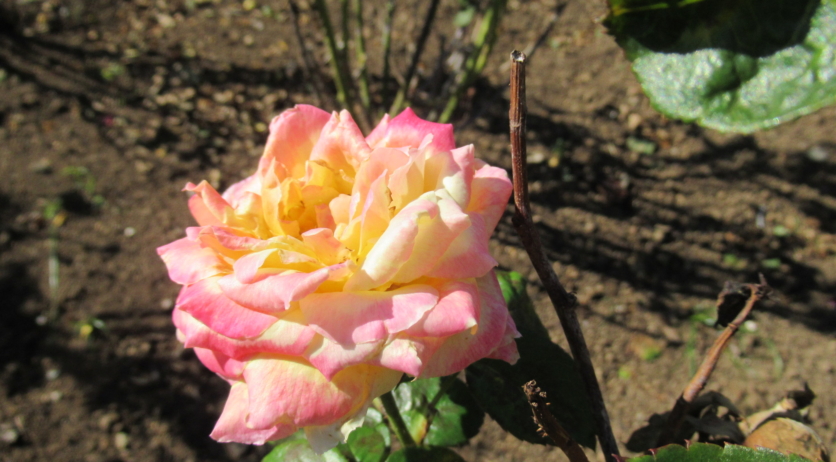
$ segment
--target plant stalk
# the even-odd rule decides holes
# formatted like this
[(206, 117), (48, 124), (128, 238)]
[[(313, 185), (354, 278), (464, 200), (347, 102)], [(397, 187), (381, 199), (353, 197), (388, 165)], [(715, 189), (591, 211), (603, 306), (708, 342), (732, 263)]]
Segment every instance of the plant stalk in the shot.
[(470, 87), (474, 80), (484, 69), (496, 38), (496, 32), (501, 17), (508, 0), (493, 0), (484, 15), (478, 35), (474, 41), (475, 49), (468, 57), (465, 63), (464, 75), (460, 78), (443, 111), (437, 120), (441, 123), (447, 123), (454, 113), (465, 90)]
[(326, 44), (328, 48), (330, 56), (330, 64), (335, 84), (338, 103), (351, 112), (352, 112), (353, 106), (348, 90), (348, 84), (349, 80), (345, 74), (346, 67), (343, 62), (344, 55), (340, 50), (337, 45), (333, 27), (330, 19), (325, 0), (314, 0), (314, 6), (320, 16), (325, 33)]
[(407, 95), (411, 86), (412, 80), (430, 32), (433, 21), (437, 11), (440, 0), (433, 0), (429, 8), (414, 52), (404, 80), (396, 95), (395, 99), (389, 111), (390, 114), (395, 115), (401, 111), (408, 100)]
[(526, 142), (525, 55), (515, 50), (511, 53), (510, 130), (515, 210), (512, 222), (530, 259), (550, 298), (558, 316), (591, 402), (598, 437), (607, 462), (614, 462), (619, 454), (618, 446), (613, 435), (607, 411), (575, 309), (577, 303), (575, 297), (567, 292), (560, 282), (545, 253), (532, 218), (527, 183)]
[(403, 446), (407, 447), (416, 446), (416, 444), (409, 431), (402, 417), (392, 394), (391, 391), (381, 395), (380, 399), (382, 403), (396, 436)]
[(355, 46), (357, 62), (357, 67), (359, 71), (358, 82), (358, 88), (360, 100), (366, 114), (370, 116), (370, 97), (367, 64), (367, 56), (365, 47), (363, 15), (363, 0), (354, 0), (354, 13), (356, 20), (356, 30), (355, 34), (356, 38)]
[(299, 7), (294, 0), (288, 0), (293, 19), (294, 33), (296, 37), (304, 66), (303, 71), (306, 80), (310, 85), (310, 89), (312, 89), (318, 106), (321, 106), (324, 101), (324, 96), (325, 92), (323, 86), (320, 76), (316, 69), (316, 65), (312, 61), (310, 53), (301, 31), (301, 26), (299, 16)]
[(395, 4), (394, 0), (388, 0), (385, 7), (386, 17), (382, 30), (383, 65), (382, 74), (382, 106), (385, 108), (389, 107), (389, 91), (390, 69), (391, 37), (392, 27), (394, 16), (394, 10)]
[(571, 462), (588, 462), (586, 455), (580, 446), (559, 423), (549, 410), (546, 400), (546, 393), (539, 388), (533, 379), (524, 385), (523, 388), (534, 416), (535, 421), (543, 432), (551, 438), (560, 449), (564, 452)]
[[(663, 431), (660, 435), (656, 447), (675, 442), (676, 435), (688, 412), (691, 404), (704, 388), (715, 368), (720, 356), (734, 335), (750, 313), (757, 302), (767, 297), (771, 290), (762, 274), (760, 284), (749, 284), (744, 286), (751, 292), (744, 306), (734, 319), (726, 327), (710, 348), (699, 368), (681, 394), (670, 413)], [(726, 291), (722, 291), (718, 300), (718, 307), (722, 301)]]

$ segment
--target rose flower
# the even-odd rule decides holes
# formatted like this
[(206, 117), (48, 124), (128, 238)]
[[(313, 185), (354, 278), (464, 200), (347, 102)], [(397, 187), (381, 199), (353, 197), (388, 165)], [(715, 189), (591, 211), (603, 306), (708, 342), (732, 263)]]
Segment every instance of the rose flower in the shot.
[(514, 362), (518, 356), (514, 339), (519, 335), (509, 315), (493, 270), (497, 262), (488, 253), (488, 241), (504, 210), (512, 188), (506, 172), (474, 158), (473, 146), (455, 147), (452, 126), (424, 121), (408, 109), (391, 120), (386, 116), (367, 138), (346, 111), (331, 114), (302, 104), (275, 117), (257, 172), (220, 194), (206, 182), (184, 188), (194, 193), (188, 205), (199, 226), (186, 229), (186, 237), (157, 249), (173, 281), (183, 285), (172, 315), (179, 339), (196, 353), (201, 363), (231, 383), (230, 395), (211, 436), (218, 441), (260, 444), (285, 437), (303, 428), (312, 447), (320, 453), (336, 445), (362, 422), (371, 400), (395, 388), (404, 373), (417, 377), (438, 377), (458, 372), (478, 359), (488, 357)]

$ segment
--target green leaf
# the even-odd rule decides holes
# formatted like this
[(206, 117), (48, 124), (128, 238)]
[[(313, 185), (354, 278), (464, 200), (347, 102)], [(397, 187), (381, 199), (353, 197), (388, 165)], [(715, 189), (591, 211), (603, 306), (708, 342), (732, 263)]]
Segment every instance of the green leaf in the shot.
[[(393, 391), (393, 395), (412, 436), (420, 444), (436, 446), (454, 446), (466, 443), (471, 438), (477, 434), (484, 420), (484, 413), (472, 396), (466, 385), (457, 378), (433, 378), (431, 379), (420, 379), (403, 383)], [(430, 409), (430, 405), (441, 390), (442, 383), (448, 383), (449, 387), (435, 404), (434, 411)]]
[(356, 458), (358, 462), (381, 462), (386, 459), (387, 451), (387, 447), (383, 437), (378, 431), (373, 428), (365, 427), (359, 427), (352, 432), (347, 439), (347, 443), (352, 453)]
[(478, 361), (466, 369), (468, 386), (481, 406), (501, 427), (521, 440), (539, 444), (554, 444), (551, 440), (539, 435), (522, 387), (527, 382), (534, 379), (547, 394), (551, 412), (577, 442), (591, 448), (595, 447), (594, 424), (589, 400), (574, 361), (561, 347), (551, 342), (547, 329), (541, 323), (526, 292), (524, 279), (517, 273), (498, 272), (499, 281), (513, 318), (522, 337), (516, 340), (521, 357), (514, 366), (500, 360), (486, 359)]
[(836, 0), (610, 0), (610, 13), (605, 23), (633, 64), (633, 69), (655, 108), (670, 117), (698, 123), (722, 131), (748, 133), (773, 126), (836, 102)]
[(292, 435), (278, 442), (274, 449), (263, 458), (261, 462), (350, 462), (343, 454), (340, 447), (335, 448), (328, 451), (321, 455), (316, 454), (305, 438), (304, 432), (301, 430)]
[(363, 427), (371, 428), (378, 432), (383, 439), (384, 443), (387, 448), (391, 446), (391, 436), (389, 428), (383, 418), (383, 416), (376, 408), (370, 407), (364, 420)]
[(654, 451), (655, 455), (648, 455), (629, 459), (629, 462), (703, 462), (707, 461), (718, 462), (800, 462), (809, 460), (796, 455), (788, 456), (776, 451), (762, 448), (754, 449), (742, 446), (729, 444), (724, 447), (712, 444), (700, 443), (692, 443), (688, 448), (678, 445), (668, 445)]
[(387, 459), (387, 462), (425, 462), (429, 461), (436, 462), (464, 462), (464, 459), (456, 453), (449, 449), (440, 447), (412, 447), (405, 448), (394, 453)]

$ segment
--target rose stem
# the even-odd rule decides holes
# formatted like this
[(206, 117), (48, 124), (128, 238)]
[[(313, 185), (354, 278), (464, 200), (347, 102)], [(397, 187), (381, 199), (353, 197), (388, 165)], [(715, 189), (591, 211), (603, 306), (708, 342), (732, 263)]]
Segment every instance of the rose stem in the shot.
[(611, 428), (609, 418), (585, 340), (575, 311), (576, 299), (565, 290), (553, 269), (544, 251), (534, 224), (530, 208), (526, 176), (526, 146), (525, 133), (526, 125), (525, 76), (525, 54), (515, 50), (511, 54), (510, 108), (509, 114), (515, 211), (512, 222), (530, 259), (550, 298), (556, 311), (590, 399), (598, 436), (607, 462), (614, 462), (619, 450)]
[(353, 106), (348, 91), (348, 79), (345, 74), (345, 67), (343, 61), (343, 55), (337, 45), (333, 29), (325, 2), (325, 0), (315, 0), (314, 5), (321, 19), (325, 35), (326, 42), (331, 59), (331, 67), (337, 94), (338, 103), (351, 112), (353, 112)]
[(391, 392), (387, 392), (379, 397), (382, 403), (396, 436), (403, 446), (407, 447), (416, 446), (416, 444), (407, 428), (405, 423), (398, 409), (397, 405)]
[(385, 7), (385, 20), (383, 24), (382, 33), (383, 62), (382, 79), (382, 106), (385, 108), (389, 107), (389, 92), (390, 66), (391, 39), (392, 27), (394, 16), (394, 10), (395, 4), (394, 0), (388, 0)]
[[(692, 403), (705, 386), (716, 366), (722, 352), (730, 340), (745, 320), (757, 302), (767, 297), (771, 289), (761, 273), (759, 284), (748, 284), (744, 285), (750, 292), (746, 304), (715, 341), (709, 350), (704, 360), (676, 402), (668, 417), (664, 428), (657, 441), (657, 446), (673, 443), (676, 435)], [(718, 307), (722, 302), (724, 291), (718, 299)]]
[(393, 116), (400, 112), (407, 100), (407, 93), (409, 90), (413, 76), (415, 72), (431, 29), (432, 24), (437, 11), (440, 0), (433, 0), (429, 8), (418, 40), (416, 44), (416, 48), (412, 56), (411, 62), (404, 79), (395, 97), (395, 99), (389, 111), (389, 113)]
[(549, 410), (546, 400), (546, 393), (536, 386), (536, 381), (532, 380), (524, 384), (523, 388), (532, 410), (535, 421), (543, 432), (551, 438), (560, 449), (564, 452), (571, 462), (589, 462), (583, 450), (579, 445), (558, 422)]
[(367, 67), (367, 56), (365, 46), (363, 16), (363, 0), (354, 0), (354, 12), (356, 23), (356, 30), (355, 34), (356, 38), (356, 47), (357, 66), (359, 70), (358, 84), (360, 100), (366, 114), (366, 118), (370, 116), (370, 98)]
[(293, 19), (294, 32), (296, 37), (304, 65), (303, 69), (306, 83), (309, 83), (316, 99), (317, 105), (320, 106), (325, 103), (323, 85), (318, 72), (315, 71), (316, 67), (311, 58), (311, 54), (302, 34), (299, 15), (299, 8), (294, 0), (289, 0), (290, 9)]
[(463, 75), (458, 76), (455, 88), (437, 122), (447, 123), (453, 115), (465, 90), (470, 86), (475, 78), (481, 73), (485, 66), (489, 55), (497, 36), (496, 32), (508, 0), (492, 0), (489, 5), (483, 17), (477, 37), (473, 41), (473, 51), (469, 54), (465, 63)]

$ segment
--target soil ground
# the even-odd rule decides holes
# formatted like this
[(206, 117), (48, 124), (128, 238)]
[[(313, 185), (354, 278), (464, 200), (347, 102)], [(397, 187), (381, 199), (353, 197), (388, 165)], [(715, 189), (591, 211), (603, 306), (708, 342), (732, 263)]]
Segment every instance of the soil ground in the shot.
[[(0, 291), (0, 461), (258, 461), (267, 449), (212, 441), (208, 435), (223, 404), (228, 387), (176, 341), (170, 315), (178, 287), (169, 281), (154, 248), (180, 237), (191, 223), (182, 186), (206, 178), (222, 188), (254, 170), (271, 116), (299, 102), (333, 106), (312, 96), (286, 2), (142, 0), (120, 2), (68, 0), (0, 0)], [(618, 439), (623, 445), (652, 415), (669, 409), (717, 332), (701, 322), (726, 280), (755, 282), (762, 271), (777, 292), (733, 342), (707, 387), (727, 395), (746, 413), (766, 408), (806, 381), (818, 395), (809, 414), (813, 426), (831, 449), (836, 441), (836, 132), (836, 107), (751, 136), (726, 135), (664, 118), (650, 108), (619, 49), (597, 21), (606, 11), (602, 1), (512, 1), (484, 76), (467, 95), (455, 120), (458, 142), (475, 144), (479, 157), (509, 169), (506, 60), (509, 51), (545, 39), (528, 62), (530, 182), (537, 222), (558, 275), (581, 302), (580, 315)], [(487, 421), (481, 434), (459, 451), (470, 461), (563, 460), (556, 450), (520, 442)], [(556, 342), (564, 343), (560, 326), (505, 216), (491, 245), (502, 267), (526, 274), (539, 311)], [(425, 55), (416, 96), (418, 114), (427, 115), (438, 82), (434, 75), (442, 51), (456, 45), (452, 20), (459, 3), (444, 0)], [(398, 1), (393, 36), (393, 69), (404, 72), (426, 5)], [(302, 26), (322, 75), (328, 73), (312, 13), (302, 1)], [(368, 48), (377, 51), (383, 1), (367, 6)], [(379, 77), (380, 53), (372, 53), (368, 66)], [(57, 198), (64, 205), (56, 220), (49, 217)], [(644, 155), (635, 140), (658, 149)]]

